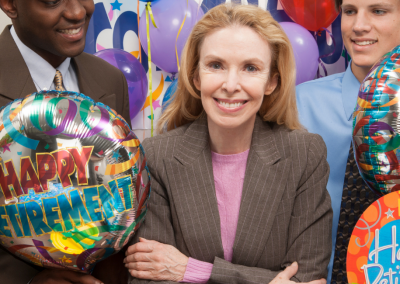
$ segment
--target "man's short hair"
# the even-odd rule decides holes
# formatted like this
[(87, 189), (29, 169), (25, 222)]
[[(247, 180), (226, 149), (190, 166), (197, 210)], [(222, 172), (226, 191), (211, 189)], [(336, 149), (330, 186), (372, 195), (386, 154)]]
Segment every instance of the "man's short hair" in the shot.
[(338, 12), (339, 11), (340, 11), (343, 0), (335, 0), (335, 6)]

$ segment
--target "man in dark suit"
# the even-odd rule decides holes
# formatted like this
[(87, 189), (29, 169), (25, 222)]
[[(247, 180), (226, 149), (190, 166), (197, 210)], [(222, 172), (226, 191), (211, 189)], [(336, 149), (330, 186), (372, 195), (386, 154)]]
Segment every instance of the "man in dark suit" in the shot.
[[(39, 90), (60, 88), (70, 91), (80, 92), (90, 97), (97, 102), (101, 102), (116, 110), (130, 125), (127, 84), (122, 72), (97, 57), (84, 53), (85, 38), (91, 16), (94, 10), (94, 0), (0, 0), (0, 7), (12, 21), (13, 26), (7, 26), (0, 36), (0, 106)], [(72, 283), (93, 284), (102, 282), (91, 276), (68, 271), (52, 270), (41, 270), (22, 261), (0, 248), (0, 282), (17, 284), (56, 283)]]

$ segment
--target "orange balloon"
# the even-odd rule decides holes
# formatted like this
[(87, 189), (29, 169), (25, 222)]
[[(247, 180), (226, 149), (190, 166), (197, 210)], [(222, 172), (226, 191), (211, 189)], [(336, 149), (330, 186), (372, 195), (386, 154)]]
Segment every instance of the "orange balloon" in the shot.
[(339, 13), (335, 8), (335, 1), (333, 0), (280, 0), (281, 5), (285, 11), (292, 20), (298, 24), (311, 31), (317, 31), (323, 28), (328, 28), (333, 22), (337, 17)]

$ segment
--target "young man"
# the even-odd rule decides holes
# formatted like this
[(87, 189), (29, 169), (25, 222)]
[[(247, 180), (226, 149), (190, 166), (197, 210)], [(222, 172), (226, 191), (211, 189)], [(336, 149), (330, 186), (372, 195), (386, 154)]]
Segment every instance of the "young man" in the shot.
[[(13, 25), (6, 27), (0, 36), (0, 107), (16, 99), (41, 90), (59, 88), (83, 93), (98, 102), (102, 102), (114, 109), (130, 123), (127, 84), (122, 72), (97, 57), (83, 53), (88, 25), (94, 10), (94, 0), (0, 0), (0, 7), (11, 19)], [(62, 283), (67, 284), (76, 283), (89, 284), (102, 283), (92, 276), (74, 272), (47, 269), (40, 271), (37, 267), (27, 264), (0, 248), (0, 283), (26, 284), (31, 280), (30, 284)]]
[[(357, 185), (352, 184), (353, 178), (360, 175), (353, 161), (347, 164), (352, 135), (352, 114), (356, 105), (358, 92), (361, 83), (375, 62), (382, 56), (400, 43), (400, 0), (336, 0), (337, 9), (341, 9), (342, 19), (342, 35), (345, 46), (352, 60), (346, 72), (330, 76), (302, 84), (297, 87), (297, 101), (301, 123), (311, 132), (320, 134), (326, 143), (328, 152), (328, 161), (331, 171), (327, 187), (332, 199), (332, 206), (334, 213), (332, 233), (332, 239), (333, 243), (331, 260), (329, 267), (328, 283), (347, 283), (345, 260), (348, 241), (344, 235), (349, 238), (356, 222), (364, 209), (376, 198), (364, 184), (360, 177)], [(343, 204), (349, 207), (341, 211), (342, 195), (344, 195)], [(357, 205), (351, 204), (351, 197)], [(347, 217), (341, 214), (340, 212), (347, 213)], [(332, 278), (332, 267), (335, 271)], [(349, 229), (342, 230), (345, 225)], [(335, 254), (335, 242), (336, 244), (336, 257)]]

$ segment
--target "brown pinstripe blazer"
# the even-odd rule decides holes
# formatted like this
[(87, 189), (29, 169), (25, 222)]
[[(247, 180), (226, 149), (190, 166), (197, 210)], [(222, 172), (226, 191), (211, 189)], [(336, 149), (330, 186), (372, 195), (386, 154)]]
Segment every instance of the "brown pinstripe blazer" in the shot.
[[(71, 60), (74, 65), (77, 74), (80, 91), (97, 102), (101, 102), (111, 107), (124, 117), (130, 126), (128, 95), (127, 83), (121, 71), (102, 60), (90, 54), (83, 53)], [(36, 88), (23, 58), (10, 33), (10, 26), (6, 26), (0, 36), (0, 107), (18, 98), (22, 98), (31, 93), (36, 92)], [(29, 265), (5, 251), (0, 246), (0, 283), (9, 284), (25, 284), (34, 276), (39, 272), (38, 267), (33, 265)], [(123, 255), (119, 258), (122, 262)]]
[[(326, 158), (326, 148), (321, 136), (300, 130), (290, 131), (283, 126), (263, 122), (261, 117), (257, 116), (247, 163), (238, 223), (234, 246), (232, 263), (225, 261), (222, 246), (219, 215), (214, 185), (212, 163), (206, 115), (194, 122), (162, 135), (147, 139), (143, 143), (151, 176), (152, 189), (148, 212), (144, 223), (135, 236), (133, 243), (142, 237), (173, 245), (186, 255), (202, 261), (213, 263), (213, 269), (209, 283), (268, 283), (283, 269), (296, 260), (299, 264), (299, 271), (292, 280), (298, 282), (307, 282), (327, 276), (327, 268), (331, 251), (331, 235), (332, 213), (330, 197), (326, 189), (329, 172), (329, 167)], [(130, 278), (130, 283), (148, 283), (148, 281)]]

